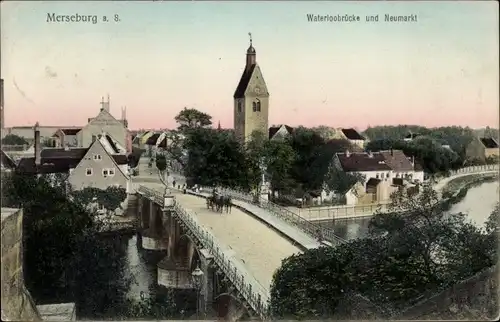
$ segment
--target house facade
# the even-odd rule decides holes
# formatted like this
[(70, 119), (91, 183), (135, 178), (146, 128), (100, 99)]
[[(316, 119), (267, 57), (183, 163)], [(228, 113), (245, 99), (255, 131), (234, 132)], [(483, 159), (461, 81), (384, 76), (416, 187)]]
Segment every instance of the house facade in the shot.
[(268, 136), (269, 140), (281, 140), (283, 139), (291, 136), (294, 130), (293, 128), (287, 125), (281, 124), (283, 125), (274, 126), (270, 127), (268, 132)]
[(81, 130), (81, 128), (63, 128), (57, 130), (53, 137), (55, 145), (53, 146), (58, 147), (77, 147), (78, 145), (78, 139), (77, 135)]
[(468, 159), (478, 159), (483, 161), (487, 158), (494, 157), (498, 157), (500, 154), (499, 144), (497, 140), (493, 138), (487, 137), (475, 137), (468, 145), (466, 149), (466, 155)]
[[(424, 171), (413, 162), (400, 150), (389, 150), (391, 151), (369, 152), (358, 152), (352, 153), (348, 151), (344, 153), (337, 153), (333, 161), (335, 166), (339, 169), (347, 173), (358, 173), (364, 176), (364, 181), (361, 183), (364, 189), (365, 196), (358, 194), (357, 198), (358, 202), (363, 199), (363, 203), (382, 202), (389, 200), (391, 193), (397, 190), (401, 186), (408, 185), (412, 182), (424, 182)], [(350, 202), (353, 203), (355, 194), (349, 191), (346, 195), (350, 193)]]
[(124, 125), (122, 121), (118, 120), (105, 109), (101, 109), (98, 115), (90, 120), (88, 124), (77, 133), (78, 146), (83, 147), (89, 147), (97, 137), (97, 136), (103, 132), (109, 133), (114, 139), (118, 141), (120, 145), (127, 148), (127, 152), (131, 153), (131, 140), (129, 131)]
[(99, 138), (92, 144), (76, 167), (70, 170), (70, 174), (68, 180), (73, 188), (79, 190), (87, 187), (91, 187), (101, 189), (105, 189), (110, 186), (115, 185), (126, 188), (129, 180), (128, 173), (123, 170), (123, 165), (127, 166), (127, 161), (126, 157), (120, 158), (109, 154)]

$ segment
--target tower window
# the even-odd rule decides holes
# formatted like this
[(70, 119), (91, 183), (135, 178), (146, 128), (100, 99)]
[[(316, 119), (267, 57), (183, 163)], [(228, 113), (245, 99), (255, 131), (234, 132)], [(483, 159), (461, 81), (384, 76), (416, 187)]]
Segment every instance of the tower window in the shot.
[(242, 103), (243, 102), (239, 101), (237, 103), (238, 112), (241, 112), (242, 110)]
[(261, 110), (261, 102), (257, 99), (256, 101), (252, 103), (253, 105), (253, 111), (256, 112), (260, 112)]

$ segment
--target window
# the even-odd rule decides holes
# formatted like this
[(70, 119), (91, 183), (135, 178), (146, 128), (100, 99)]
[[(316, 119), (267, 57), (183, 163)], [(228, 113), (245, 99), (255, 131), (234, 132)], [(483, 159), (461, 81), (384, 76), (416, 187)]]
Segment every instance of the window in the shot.
[(261, 103), (258, 99), (256, 103), (257, 111), (260, 112), (261, 110)]
[(86, 176), (92, 176), (93, 174), (93, 169), (91, 168), (87, 168), (86, 171)]
[(108, 168), (108, 172), (109, 176), (114, 176), (115, 174), (115, 169), (114, 168), (110, 168), (109, 170)]
[(379, 179), (380, 177), (379, 173), (376, 174), (376, 179)]
[(242, 102), (240, 101), (237, 102), (238, 112), (241, 112), (242, 110)]
[(386, 174), (382, 173), (381, 175), (381, 179), (384, 179), (384, 175)]
[(109, 176), (108, 175), (108, 169), (103, 169), (102, 171), (102, 175), (105, 177)]
[(253, 112), (256, 112), (257, 110), (257, 103), (255, 102), (252, 103), (253, 107)]
[(97, 136), (96, 135), (92, 135), (92, 142), (95, 142), (97, 138)]
[(102, 156), (98, 154), (94, 154), (93, 156), (94, 160), (100, 160), (98, 161), (102, 160)]

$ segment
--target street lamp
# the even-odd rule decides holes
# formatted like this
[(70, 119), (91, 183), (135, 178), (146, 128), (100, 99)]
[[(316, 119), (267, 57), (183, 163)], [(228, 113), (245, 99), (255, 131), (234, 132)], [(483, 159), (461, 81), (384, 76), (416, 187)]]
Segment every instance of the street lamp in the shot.
[(196, 312), (198, 320), (200, 317), (200, 298), (202, 285), (203, 279), (203, 275), (204, 275), (203, 271), (199, 268), (199, 264), (198, 264), (191, 274), (192, 276), (192, 281), (194, 286), (195, 286), (197, 295)]

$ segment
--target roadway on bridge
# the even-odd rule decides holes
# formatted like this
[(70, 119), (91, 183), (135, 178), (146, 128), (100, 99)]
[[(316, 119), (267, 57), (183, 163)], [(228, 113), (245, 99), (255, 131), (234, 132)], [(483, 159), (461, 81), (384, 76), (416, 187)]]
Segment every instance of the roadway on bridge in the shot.
[[(251, 216), (235, 207), (233, 207), (230, 214), (220, 213), (207, 209), (205, 199), (188, 194), (184, 194), (177, 190), (171, 189), (177, 201), (183, 208), (196, 215), (197, 220), (205, 229), (209, 231), (219, 240), (221, 244), (234, 252), (234, 258), (240, 261), (245, 268), (249, 271), (261, 286), (269, 294), (272, 277), (276, 269), (280, 267), (283, 259), (302, 251), (298, 247), (294, 246), (291, 242), (266, 224)], [(141, 185), (163, 192), (164, 186), (160, 182), (156, 168), (148, 169), (147, 164), (139, 163), (140, 171), (140, 176), (133, 178), (134, 185)], [(167, 178), (170, 186), (174, 179), (180, 184), (184, 184), (183, 176), (174, 175)]]
[(273, 275), (276, 269), (279, 268), (283, 259), (297, 253), (301, 253), (301, 250), (280, 234), (260, 221), (235, 207), (232, 208), (231, 213), (218, 213), (208, 209), (207, 208), (205, 199), (187, 194), (176, 194), (176, 199), (185, 209), (190, 210), (195, 213), (198, 220), (205, 228), (212, 232), (215, 237), (223, 244), (234, 250), (237, 258), (241, 260), (262, 286), (269, 290)]

